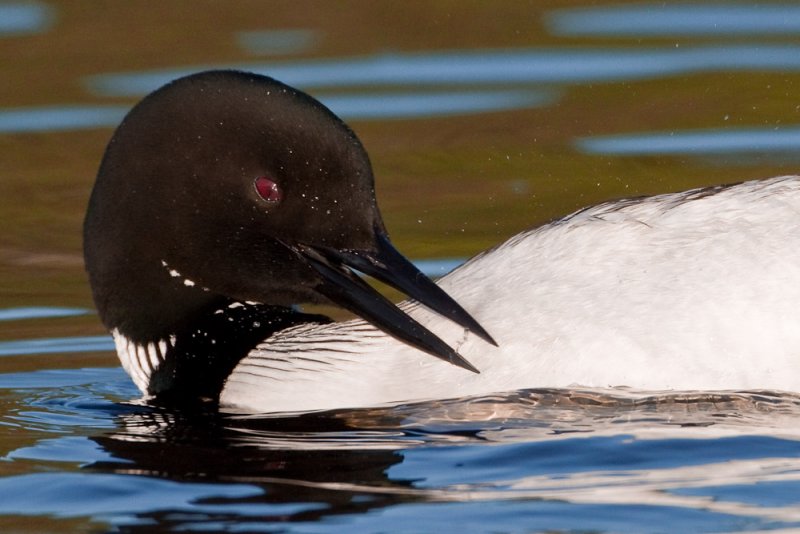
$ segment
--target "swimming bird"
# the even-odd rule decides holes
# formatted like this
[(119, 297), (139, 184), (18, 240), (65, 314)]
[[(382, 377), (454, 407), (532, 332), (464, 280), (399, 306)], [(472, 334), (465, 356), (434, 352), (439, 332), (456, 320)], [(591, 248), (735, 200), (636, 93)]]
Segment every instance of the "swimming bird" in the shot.
[[(800, 177), (790, 176), (598, 204), (520, 234), (475, 257), (434, 284), (392, 247), (377, 206), (369, 157), (352, 130), (314, 98), (271, 78), (239, 71), (208, 71), (178, 79), (148, 95), (131, 110), (112, 136), (100, 166), (84, 224), (84, 254), (93, 295), (100, 317), (113, 336), (122, 365), (142, 392), (156, 402), (213, 404), (221, 409), (259, 413), (363, 407), (545, 387), (626, 387), (647, 390), (772, 389), (800, 392)], [(302, 302), (331, 302), (354, 312), (359, 318), (339, 323), (295, 308)], [(353, 271), (376, 277), (411, 297), (395, 307)]]

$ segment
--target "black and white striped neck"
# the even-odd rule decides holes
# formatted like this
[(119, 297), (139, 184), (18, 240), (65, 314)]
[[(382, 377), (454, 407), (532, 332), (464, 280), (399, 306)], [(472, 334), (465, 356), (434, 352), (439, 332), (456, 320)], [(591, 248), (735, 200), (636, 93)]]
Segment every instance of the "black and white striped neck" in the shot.
[(260, 343), (276, 332), (298, 324), (331, 322), (326, 316), (301, 313), (291, 308), (246, 302), (231, 301), (221, 306), (215, 306), (195, 319), (190, 326), (157, 341), (143, 341), (130, 338), (116, 328), (112, 331), (118, 353), (126, 370), (140, 389), (159, 402), (184, 405), (217, 403), (225, 381), (238, 363)]

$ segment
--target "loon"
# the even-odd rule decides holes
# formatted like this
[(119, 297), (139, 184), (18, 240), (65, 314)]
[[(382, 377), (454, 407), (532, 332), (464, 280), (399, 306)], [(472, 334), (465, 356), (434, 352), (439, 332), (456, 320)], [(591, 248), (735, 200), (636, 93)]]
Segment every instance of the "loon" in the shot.
[[(154, 402), (200, 405), (251, 413), (277, 413), (365, 407), (507, 392), (526, 388), (625, 387), (649, 391), (759, 389), (800, 390), (800, 177), (788, 176), (599, 204), (522, 233), (478, 255), (434, 284), (391, 245), (375, 200), (373, 171), (366, 151), (351, 129), (317, 100), (272, 78), (240, 71), (206, 71), (178, 79), (149, 94), (131, 110), (113, 134), (101, 162), (84, 221), (84, 261), (100, 318), (112, 334), (121, 364), (144, 395)], [(298, 310), (296, 303), (334, 303), (359, 317), (342, 323)], [(402, 290), (410, 299), (396, 306), (367, 284), (359, 272)]]

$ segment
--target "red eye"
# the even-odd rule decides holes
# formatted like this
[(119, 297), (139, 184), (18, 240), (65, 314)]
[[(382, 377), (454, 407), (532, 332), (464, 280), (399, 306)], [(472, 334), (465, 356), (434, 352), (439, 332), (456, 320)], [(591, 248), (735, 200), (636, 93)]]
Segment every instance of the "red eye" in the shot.
[(255, 188), (260, 197), (266, 201), (272, 203), (278, 203), (282, 198), (282, 194), (277, 184), (269, 178), (265, 176), (260, 176), (254, 181)]

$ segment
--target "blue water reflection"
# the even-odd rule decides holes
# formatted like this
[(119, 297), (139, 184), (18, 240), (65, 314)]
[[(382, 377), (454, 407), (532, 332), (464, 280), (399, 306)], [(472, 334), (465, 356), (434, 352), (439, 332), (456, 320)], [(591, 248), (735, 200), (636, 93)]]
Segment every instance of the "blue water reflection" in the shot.
[[(199, 508), (197, 499), (216, 499), (254, 497), (263, 494), (262, 488), (241, 484), (218, 484), (186, 483), (142, 477), (99, 474), (63, 473), (40, 473), (0, 478), (0, 492), (4, 497), (0, 502), (0, 514), (21, 514), (28, 515), (51, 514), (63, 517), (116, 515), (124, 513), (130, 521), (136, 513), (156, 510), (189, 511)], [(260, 505), (254, 505), (258, 513), (275, 513), (276, 509)], [(281, 507), (284, 511), (305, 509), (305, 505), (292, 504)], [(226, 509), (225, 504), (210, 507), (222, 511)], [(245, 512), (240, 504), (237, 513)], [(203, 511), (210, 512), (207, 505), (202, 507)], [(31, 499), (30, 495), (38, 495), (37, 499)]]
[(55, 18), (53, 10), (45, 4), (32, 2), (16, 3), (0, 4), (0, 37), (21, 35), (25, 34), (41, 32), (49, 28)]
[(129, 108), (125, 106), (70, 106), (51, 106), (36, 108), (0, 110), (0, 133), (26, 133), (52, 131), (61, 131), (87, 129), (116, 126), (127, 112)]
[(45, 354), (79, 352), (98, 352), (115, 350), (113, 342), (109, 336), (77, 336), (69, 337), (18, 340), (0, 342), (0, 356), (15, 356), (33, 354)]
[(576, 36), (633, 37), (642, 36), (656, 37), (683, 36), (715, 37), (720, 36), (765, 35), (800, 35), (800, 6), (787, 4), (757, 5), (737, 4), (665, 3), (648, 3), (646, 4), (594, 7), (557, 10), (548, 14), (546, 21), (549, 30), (555, 35)]
[(48, 318), (66, 317), (70, 316), (83, 315), (91, 311), (81, 308), (53, 307), (18, 307), (16, 308), (0, 309), (0, 321), (7, 321), (27, 319)]
[(405, 54), (383, 54), (358, 58), (230, 65), (204, 65), (146, 72), (93, 75), (86, 80), (87, 87), (96, 94), (106, 96), (138, 96), (148, 93), (175, 78), (207, 68), (238, 68), (268, 75), (305, 89), (342, 87), (360, 85), (380, 86), (419, 85), (457, 86), (467, 84), (570, 83), (636, 80), (697, 72), (759, 70), (800, 71), (800, 45), (761, 44), (623, 49), (533, 49)]
[[(109, 368), (54, 369), (46, 369), (30, 372), (0, 373), (0, 389), (35, 389), (40, 388), (53, 394), (55, 398), (63, 398), (64, 392), (57, 389), (81, 386), (92, 385), (93, 389), (102, 388), (112, 389), (114, 393), (123, 393), (122, 398), (129, 398), (135, 395), (136, 389), (121, 367), (111, 367)], [(40, 422), (46, 421), (52, 423), (51, 416), (57, 417), (57, 414), (48, 414), (46, 410), (41, 412)], [(85, 411), (83, 406), (80, 413)], [(60, 423), (65, 423), (61, 418)]]
[(765, 129), (712, 129), (692, 131), (682, 131), (624, 134), (583, 138), (576, 141), (577, 148), (585, 153), (628, 156), (669, 155), (687, 154), (692, 155), (786, 153), (796, 153), (800, 148), (800, 126), (785, 127)]
[[(114, 458), (86, 436), (62, 436), (54, 439), (43, 439), (28, 447), (23, 447), (10, 452), (5, 458), (9, 460), (34, 460), (52, 462), (68, 462), (83, 463), (90, 459), (97, 461), (110, 460)], [(113, 426), (109, 421), (108, 428)]]
[[(716, 436), (712, 439), (662, 439), (655, 443), (645, 440), (631, 440), (630, 436), (620, 434), (608, 437), (592, 437), (593, 447), (582, 450), (562, 463), (530, 461), (522, 466), (517, 458), (556, 458), (558, 449), (565, 447), (565, 441), (550, 440), (495, 445), (505, 451), (495, 448), (453, 446), (450, 451), (434, 450), (428, 448), (410, 449), (404, 452), (404, 461), (391, 467), (389, 474), (396, 479), (408, 479), (412, 473), (416, 473), (415, 486), (420, 488), (477, 486), (495, 481), (515, 480), (544, 475), (553, 477), (582, 472), (598, 473), (614, 463), (624, 449), (626, 457), (626, 467), (616, 466), (617, 473), (630, 470), (644, 473), (661, 469), (682, 468), (707, 464), (711, 460), (718, 462), (744, 461), (757, 458), (797, 458), (800, 453), (795, 440), (766, 436), (750, 435), (727, 437)], [(422, 478), (418, 476), (424, 465), (428, 465), (432, 456), (438, 456), (442, 470)], [(671, 458), (667, 451), (685, 450), (685, 456)], [(485, 462), (488, 456), (493, 457), (490, 463)], [(588, 439), (582, 436), (572, 439), (583, 440)], [(442, 464), (441, 456), (446, 456), (447, 460)]]

